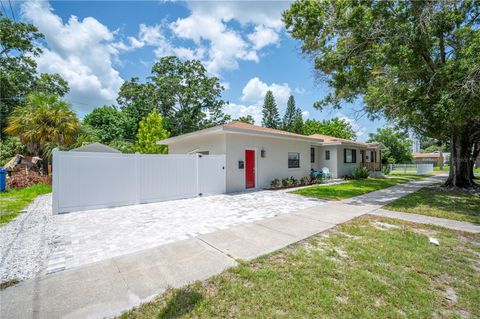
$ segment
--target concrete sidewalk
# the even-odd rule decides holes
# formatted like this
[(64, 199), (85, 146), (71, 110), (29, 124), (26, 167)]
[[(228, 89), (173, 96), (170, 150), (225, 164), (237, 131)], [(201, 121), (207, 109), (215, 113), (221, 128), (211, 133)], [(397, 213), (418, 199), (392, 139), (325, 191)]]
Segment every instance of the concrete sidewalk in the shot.
[(458, 221), (450, 219), (439, 218), (435, 217), (416, 214), (393, 211), (383, 209), (379, 209), (369, 213), (374, 215), (403, 220), (416, 223), (433, 225), (447, 228), (459, 231), (462, 231), (474, 233), (480, 233), (480, 225), (468, 222)]
[(438, 181), (438, 177), (399, 185), (350, 199), (309, 208), (292, 213), (237, 226), (224, 230), (122, 256), (26, 281), (0, 292), (0, 318), (100, 318), (113, 316), (149, 300), (169, 287), (179, 287), (197, 280), (203, 280), (237, 264), (236, 259), (251, 259), (276, 250), (364, 214), (373, 212), (390, 201), (415, 191), (420, 188)]

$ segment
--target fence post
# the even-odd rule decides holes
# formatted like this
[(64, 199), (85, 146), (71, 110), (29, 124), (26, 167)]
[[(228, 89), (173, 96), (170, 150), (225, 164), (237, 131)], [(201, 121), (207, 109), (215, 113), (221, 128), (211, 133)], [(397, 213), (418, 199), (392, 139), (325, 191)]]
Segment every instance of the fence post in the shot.
[(140, 171), (140, 162), (139, 164), (140, 158), (140, 154), (139, 152), (135, 152), (134, 157), (134, 162), (135, 182), (135, 204), (140, 204), (141, 199), (140, 180), (140, 176), (141, 172)]
[(203, 195), (201, 194), (200, 183), (200, 178), (199, 173), (200, 175), (199, 168), (199, 162), (201, 155), (197, 153), (195, 154), (196, 158), (195, 164), (196, 176), (196, 192), (199, 196)]
[(54, 148), (52, 152), (52, 213), (54, 214), (58, 214), (59, 212), (59, 193), (60, 189), (58, 184), (59, 162), (59, 158), (60, 154), (59, 153), (58, 148)]

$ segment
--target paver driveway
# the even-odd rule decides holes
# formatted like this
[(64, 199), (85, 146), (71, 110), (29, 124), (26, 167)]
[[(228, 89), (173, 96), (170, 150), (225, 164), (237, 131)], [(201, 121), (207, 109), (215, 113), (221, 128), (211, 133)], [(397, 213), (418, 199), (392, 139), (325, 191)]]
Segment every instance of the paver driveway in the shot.
[(50, 259), (47, 272), (53, 272), (153, 247), (226, 228), (239, 224), (255, 221), (297, 211), (302, 209), (320, 205), (326, 202), (280, 191), (260, 191), (247, 193), (211, 196), (131, 206), (70, 213), (55, 216), (57, 226), (58, 242)]

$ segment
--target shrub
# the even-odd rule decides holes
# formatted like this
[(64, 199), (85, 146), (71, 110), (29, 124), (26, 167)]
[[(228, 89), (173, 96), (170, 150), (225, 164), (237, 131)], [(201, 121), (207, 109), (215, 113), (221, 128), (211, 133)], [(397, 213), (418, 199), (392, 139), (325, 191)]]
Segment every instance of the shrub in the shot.
[(364, 179), (369, 177), (369, 173), (368, 169), (364, 167), (360, 168), (361, 167), (357, 167), (352, 170), (352, 174), (351, 174), (353, 179)]
[(6, 138), (0, 142), (0, 167), (7, 163), (11, 158), (17, 154), (22, 154), (25, 152), (26, 148), (20, 141), (17, 137), (8, 137)]
[(271, 184), (271, 188), (277, 188), (281, 187), (282, 184), (280, 180), (279, 179), (275, 179), (273, 180), (272, 180)]
[(298, 182), (300, 181), (296, 179), (292, 176), (290, 177), (291, 185), (296, 186), (297, 186), (301, 183)]
[(287, 187), (291, 186), (291, 182), (290, 178), (286, 178), (282, 179), (282, 185), (283, 187)]
[(303, 186), (309, 185), (310, 183), (310, 177), (306, 176), (304, 177), (302, 177), (300, 181), (300, 184)]
[(323, 178), (322, 176), (318, 176), (314, 179), (314, 183), (320, 184), (321, 182), (322, 184)]
[(7, 182), (6, 184), (7, 188), (12, 189), (17, 189), (24, 188), (31, 185), (38, 184), (51, 184), (51, 177), (47, 176), (43, 176), (36, 172), (32, 171), (27, 173), (22, 170), (7, 178)]
[(384, 166), (383, 169), (383, 174), (388, 175), (390, 174), (390, 167), (388, 166)]

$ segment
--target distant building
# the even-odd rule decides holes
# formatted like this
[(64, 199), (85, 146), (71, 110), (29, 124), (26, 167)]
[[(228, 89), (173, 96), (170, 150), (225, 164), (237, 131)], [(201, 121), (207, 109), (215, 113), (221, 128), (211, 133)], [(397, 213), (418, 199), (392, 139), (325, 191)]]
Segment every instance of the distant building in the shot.
[(444, 162), (444, 158), (442, 152), (435, 152), (433, 153), (412, 153), (413, 161), (414, 163), (421, 164), (431, 163), (435, 166), (443, 166)]
[(91, 152), (110, 153), (121, 153), (120, 151), (116, 149), (106, 145), (96, 142), (89, 144), (70, 150), (76, 152)]
[(420, 140), (416, 138), (413, 138), (412, 141), (412, 153), (420, 153)]

